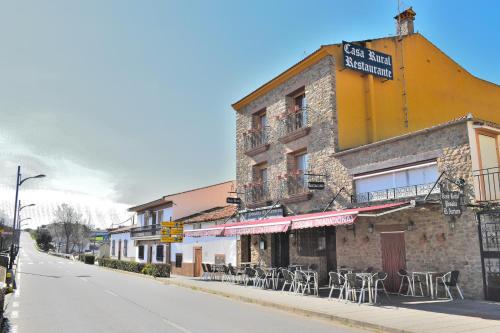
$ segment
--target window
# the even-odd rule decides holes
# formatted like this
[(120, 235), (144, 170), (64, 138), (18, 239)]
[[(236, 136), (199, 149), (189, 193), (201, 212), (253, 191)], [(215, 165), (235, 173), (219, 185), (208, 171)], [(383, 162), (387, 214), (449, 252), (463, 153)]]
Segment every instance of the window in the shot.
[(326, 240), (323, 229), (318, 228), (307, 229), (297, 230), (296, 236), (297, 238), (297, 248), (299, 256), (320, 256), (324, 255), (325, 250), (326, 246)]
[[(354, 176), (357, 198), (358, 202), (362, 202), (392, 199), (422, 195), (426, 195), (439, 176), (436, 162), (430, 162), (424, 164), (404, 167), (404, 168), (383, 171), (372, 174), (358, 176)], [(440, 190), (437, 186), (435, 191)]]
[(162, 245), (157, 245), (156, 248), (156, 261), (161, 262), (163, 262), (164, 258), (164, 246)]
[(176, 253), (175, 260), (175, 267), (180, 268), (182, 267), (183, 254), (181, 253)]
[(128, 241), (126, 238), (123, 242), (123, 253), (124, 257), (127, 257), (128, 255)]
[(252, 115), (252, 128), (255, 129), (264, 129), (267, 125), (267, 118), (266, 109), (264, 109)]
[(156, 220), (158, 224), (162, 222), (163, 220), (163, 210), (160, 210), (156, 212), (157, 214), (157, 220)]
[(193, 225), (193, 229), (201, 229), (201, 223), (194, 223)]
[(144, 247), (145, 246), (141, 245), (139, 246), (138, 247), (138, 258), (142, 260), (144, 259)]
[(308, 154), (305, 152), (303, 152), (295, 156), (295, 163), (296, 169), (301, 170), (304, 174), (308, 169), (308, 165), (309, 163), (308, 158)]
[(113, 240), (112, 243), (112, 247), (111, 252), (112, 256), (115, 256), (115, 240)]

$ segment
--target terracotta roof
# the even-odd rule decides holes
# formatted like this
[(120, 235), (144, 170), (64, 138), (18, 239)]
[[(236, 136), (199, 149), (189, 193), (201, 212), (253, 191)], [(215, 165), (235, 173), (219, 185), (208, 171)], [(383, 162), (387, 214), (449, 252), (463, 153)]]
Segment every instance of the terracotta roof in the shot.
[(136, 225), (132, 225), (130, 226), (120, 227), (109, 231), (110, 234), (123, 233), (128, 231), (135, 227), (137, 227)]
[(233, 205), (229, 205), (224, 207), (217, 207), (207, 210), (179, 219), (185, 223), (192, 223), (212, 221), (228, 218), (237, 212), (237, 207)]

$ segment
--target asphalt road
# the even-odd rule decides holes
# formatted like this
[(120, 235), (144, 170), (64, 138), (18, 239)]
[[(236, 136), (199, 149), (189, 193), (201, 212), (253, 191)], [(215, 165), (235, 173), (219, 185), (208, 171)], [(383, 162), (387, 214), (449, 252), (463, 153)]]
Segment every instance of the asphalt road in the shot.
[(48, 255), (37, 251), (29, 234), (24, 233), (21, 237), (21, 248), (17, 279), (18, 288), (14, 295), (9, 296), (6, 314), (8, 318), (6, 332), (121, 332), (168, 332), (179, 333), (202, 332), (253, 332), (359, 332), (361, 331), (342, 326), (336, 326), (329, 322), (307, 318), (268, 308), (236, 301), (175, 286), (168, 286), (149, 279), (113, 271)]

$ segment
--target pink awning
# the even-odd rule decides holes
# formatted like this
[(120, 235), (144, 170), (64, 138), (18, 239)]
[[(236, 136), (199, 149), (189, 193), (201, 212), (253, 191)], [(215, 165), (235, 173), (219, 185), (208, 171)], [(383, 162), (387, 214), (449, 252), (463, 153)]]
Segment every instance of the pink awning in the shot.
[(224, 232), (224, 227), (220, 226), (214, 226), (212, 227), (205, 228), (203, 229), (185, 230), (184, 233), (186, 237), (195, 237), (214, 236), (222, 236), (223, 230)]
[(308, 214), (292, 216), (292, 230), (317, 227), (331, 226), (346, 225), (354, 223), (359, 213), (366, 212), (374, 212), (402, 206), (408, 204), (408, 202), (401, 202), (397, 203), (393, 203), (382, 205), (365, 207), (335, 211)]
[(208, 227), (203, 229), (189, 230), (185, 230), (185, 236), (189, 237), (246, 235), (287, 232), (290, 226), (293, 230), (307, 228), (353, 224), (359, 215), (369, 215), (362, 213), (386, 211), (379, 214), (389, 212), (395, 208), (401, 209), (410, 202), (399, 202), (382, 205), (341, 210), (292, 216), (246, 221)]

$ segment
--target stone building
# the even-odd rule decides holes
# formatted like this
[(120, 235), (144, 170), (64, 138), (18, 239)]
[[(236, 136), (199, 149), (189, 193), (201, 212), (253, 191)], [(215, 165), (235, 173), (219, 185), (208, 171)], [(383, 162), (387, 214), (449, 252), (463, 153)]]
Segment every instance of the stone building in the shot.
[[(269, 217), (264, 213), (253, 221), (243, 221), (240, 226), (230, 225), (222, 232), (240, 236), (241, 260), (272, 266), (300, 264), (317, 268), (321, 280), (326, 281), (328, 272), (342, 266), (365, 269), (369, 266), (389, 272), (389, 286), (394, 290), (399, 285), (397, 269), (437, 271), (460, 270), (460, 281), (467, 297), (484, 298), (488, 279), (494, 282), (500, 270), (500, 257), (485, 264), (483, 237), (478, 233), (477, 210), (485, 210), (484, 202), (493, 203), (500, 199), (494, 185), (499, 185), (498, 170), (500, 163), (497, 126), (492, 122), (500, 123), (500, 89), (497, 85), (475, 78), (421, 35), (413, 32), (414, 11), (406, 11), (398, 22), (405, 25), (398, 36), (349, 43), (326, 45), (234, 104), (236, 119), (237, 192), (241, 194), (246, 209), (266, 212), (273, 207), (281, 207), (284, 215)], [(461, 216), (444, 216), (440, 199), (441, 191), (462, 192)], [(355, 53), (359, 61), (352, 67), (345, 61)], [(378, 64), (366, 56), (372, 53), (385, 60)], [(390, 76), (372, 75), (378, 66)]]

